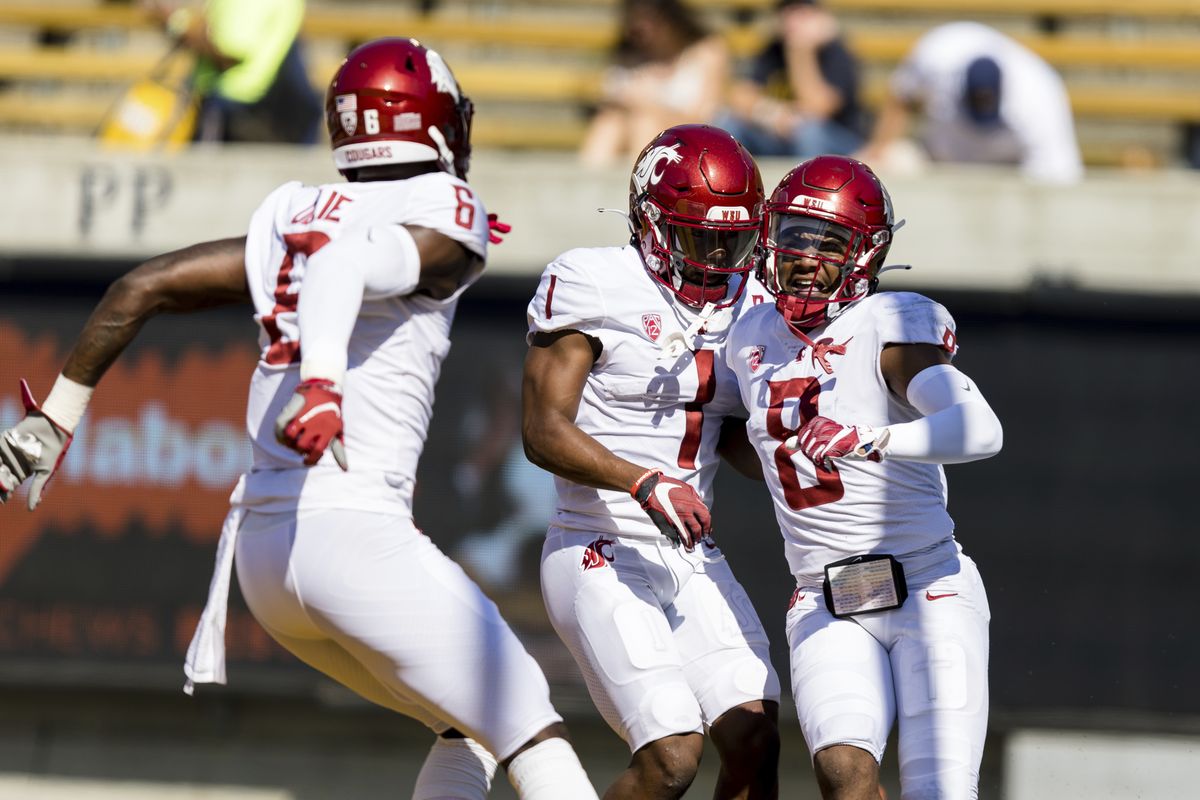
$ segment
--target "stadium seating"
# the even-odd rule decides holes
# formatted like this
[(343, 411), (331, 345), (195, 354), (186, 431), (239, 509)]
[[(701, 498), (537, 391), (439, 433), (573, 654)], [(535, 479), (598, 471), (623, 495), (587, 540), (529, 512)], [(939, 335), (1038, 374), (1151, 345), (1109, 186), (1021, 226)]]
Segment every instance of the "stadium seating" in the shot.
[[(1093, 162), (1119, 160), (1125, 134), (1133, 145), (1145, 146), (1147, 130), (1155, 130), (1160, 151), (1169, 148), (1172, 133), (1182, 123), (1200, 123), (1200, 13), (1194, 0), (914, 0), (826, 0), (844, 21), (850, 43), (867, 66), (867, 99), (873, 104), (881, 97), (887, 70), (906, 53), (923, 29), (943, 20), (974, 17), (1005, 28), (1061, 70), (1066, 77), (1087, 158)], [(482, 145), (569, 148), (578, 143), (584, 124), (583, 110), (598, 94), (605, 53), (615, 38), (615, 0), (516, 0), (505, 5), (456, 3), (423, 15), (416, 7), (342, 1), (310, 4), (304, 32), (311, 49), (310, 68), (314, 83), (321, 86), (349, 45), (379, 35), (410, 34), (445, 51), (463, 84), (481, 106), (476, 136)], [(0, 130), (40, 128), (85, 133), (93, 130), (124, 86), (147, 74), (165, 49), (165, 42), (134, 5), (67, 0), (37, 3), (15, 0), (0, 6), (0, 32), (72, 31), (76, 38), (66, 46), (9, 46), (0, 53)], [(763, 44), (772, 0), (690, 0), (726, 33), (735, 53), (745, 55)]]

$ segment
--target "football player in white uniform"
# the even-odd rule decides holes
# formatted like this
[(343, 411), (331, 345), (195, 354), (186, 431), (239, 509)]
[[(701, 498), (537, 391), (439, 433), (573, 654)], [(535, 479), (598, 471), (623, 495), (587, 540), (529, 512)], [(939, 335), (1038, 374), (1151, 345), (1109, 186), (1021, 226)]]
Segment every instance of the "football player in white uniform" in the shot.
[(681, 797), (696, 775), (706, 729), (723, 759), (716, 798), (775, 798), (777, 787), (779, 681), (769, 662), (767, 637), (749, 600), (710, 535), (710, 492), (719, 454), (761, 480), (761, 470), (745, 436), (737, 387), (720, 351), (729, 322), (746, 303), (767, 299), (760, 287), (747, 291), (756, 254), (764, 187), (748, 151), (726, 132), (702, 124), (670, 127), (647, 145), (636, 162), (630, 185), (631, 244), (566, 251), (547, 267), (527, 312), (530, 327), (523, 396), (523, 439), (530, 460), (556, 475), (557, 505), (543, 550), (541, 575), (544, 599), (552, 624), (576, 659), (600, 713), (634, 752), (630, 765), (605, 794), (606, 799)]
[(248, 236), (202, 244), (152, 259), (114, 283), (88, 321), (50, 395), (39, 409), (24, 385), (27, 417), (0, 438), (0, 492), (6, 500), (19, 482), (33, 475), (28, 506), (36, 506), (101, 376), (151, 315), (250, 300), (260, 327), (261, 356), (250, 383), (247, 422), (253, 448), (253, 467), (237, 483), (221, 538), (210, 596), (185, 667), (190, 682), (224, 682), (225, 603), (234, 556), (245, 601), (264, 628), (296, 656), (366, 698), (423, 722), (440, 734), (415, 786), (413, 798), (485, 798), (498, 758), (522, 799), (596, 798), (553, 707), (540, 669), (481, 590), (413, 524), (411, 509), (414, 479), (457, 300), (483, 269), (491, 220), (466, 180), (472, 105), (439, 55), (410, 39), (380, 39), (355, 49), (335, 74), (325, 101), (334, 159), (346, 182), (312, 186), (289, 182), (270, 194), (251, 218)]
[(766, 204), (761, 280), (776, 302), (748, 310), (731, 330), (726, 353), (749, 412), (748, 434), (762, 462), (797, 585), (787, 616), (793, 695), (824, 798), (878, 798), (878, 769), (890, 728), (898, 715), (901, 794), (903, 798), (975, 798), (987, 720), (988, 602), (974, 562), (960, 551), (947, 510), (943, 465), (993, 456), (1002, 447), (1002, 426), (974, 382), (950, 363), (958, 347), (954, 320), (942, 305), (915, 293), (874, 291), (897, 226), (886, 190), (866, 164), (839, 156), (821, 156), (801, 163), (783, 179)]

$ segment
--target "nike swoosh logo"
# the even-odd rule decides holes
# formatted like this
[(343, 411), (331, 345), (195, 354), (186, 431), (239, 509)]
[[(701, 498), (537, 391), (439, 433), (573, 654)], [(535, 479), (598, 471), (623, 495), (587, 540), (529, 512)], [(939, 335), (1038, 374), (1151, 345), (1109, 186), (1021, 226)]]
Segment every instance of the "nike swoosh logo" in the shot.
[(331, 411), (340, 418), (340, 407), (335, 402), (326, 402), (312, 408), (305, 414), (299, 418), (298, 422), (305, 423), (317, 415), (327, 411)]
[(959, 595), (957, 592), (953, 592), (938, 594), (932, 594), (927, 590), (925, 597), (929, 601), (931, 601)]
[(669, 496), (671, 489), (675, 487), (670, 484), (659, 483), (654, 490), (654, 494), (674, 527), (682, 535), (686, 535), (686, 530)]

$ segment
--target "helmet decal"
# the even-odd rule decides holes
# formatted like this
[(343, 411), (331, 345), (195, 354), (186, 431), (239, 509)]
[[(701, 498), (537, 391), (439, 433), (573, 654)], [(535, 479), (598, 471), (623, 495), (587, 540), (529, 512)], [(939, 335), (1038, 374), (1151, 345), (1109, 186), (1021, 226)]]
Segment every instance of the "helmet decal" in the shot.
[(418, 130), (422, 127), (421, 114), (418, 112), (402, 112), (393, 116), (393, 132), (405, 132)]
[(674, 144), (654, 147), (648, 150), (637, 165), (632, 176), (632, 180), (638, 191), (644, 191), (649, 186), (657, 184), (663, 178), (663, 170), (655, 170), (663, 160), (668, 164), (677, 164), (683, 159), (679, 152), (680, 142)]
[(438, 52), (431, 49), (426, 49), (426, 59), (431, 75), (431, 79), (438, 91), (450, 94), (456, 102), (460, 99), (458, 84), (447, 65)]

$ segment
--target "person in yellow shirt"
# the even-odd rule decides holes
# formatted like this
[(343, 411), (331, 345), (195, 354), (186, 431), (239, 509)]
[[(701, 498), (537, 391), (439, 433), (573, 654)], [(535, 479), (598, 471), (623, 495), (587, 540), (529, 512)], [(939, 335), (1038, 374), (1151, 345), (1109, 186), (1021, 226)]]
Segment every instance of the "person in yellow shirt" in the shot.
[(146, 0), (143, 4), (149, 15), (198, 58), (193, 77), (194, 89), (202, 100), (195, 141), (315, 143), (321, 115), (321, 100), (307, 76), (299, 35), (305, 11), (305, 0), (206, 0), (200, 5), (170, 5), (157, 0)]

